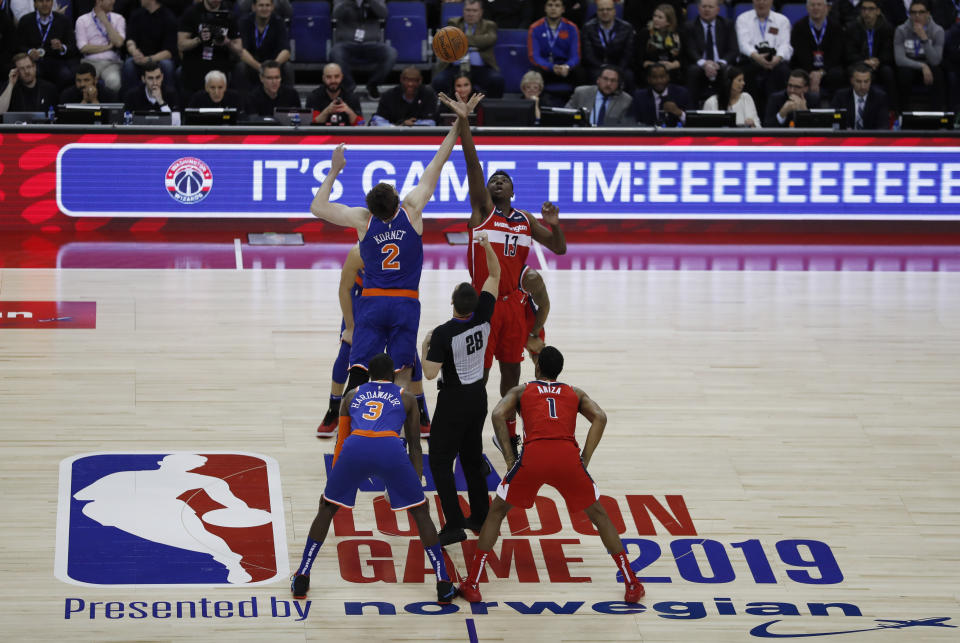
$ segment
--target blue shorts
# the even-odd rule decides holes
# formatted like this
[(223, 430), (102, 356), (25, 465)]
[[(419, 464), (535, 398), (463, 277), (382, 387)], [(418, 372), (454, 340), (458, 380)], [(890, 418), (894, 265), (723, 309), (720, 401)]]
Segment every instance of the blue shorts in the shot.
[(369, 359), (385, 351), (391, 358), (397, 371), (415, 364), (417, 352), (417, 338), (420, 316), (420, 300), (410, 297), (372, 296), (359, 298), (354, 308), (355, 326), (350, 356), (350, 366), (368, 367)]
[(407, 509), (426, 502), (421, 483), (409, 458), (402, 441), (399, 437), (371, 437), (352, 435), (346, 438), (336, 464), (331, 470), (323, 495), (326, 500), (343, 507), (352, 509), (355, 503), (358, 487), (373, 475), (385, 482), (391, 508), (396, 511)]

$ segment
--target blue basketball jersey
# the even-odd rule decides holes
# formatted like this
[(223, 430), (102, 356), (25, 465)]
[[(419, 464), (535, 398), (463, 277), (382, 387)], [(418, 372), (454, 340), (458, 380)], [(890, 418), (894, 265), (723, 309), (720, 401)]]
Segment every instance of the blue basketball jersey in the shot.
[(397, 434), (401, 433), (406, 417), (406, 411), (402, 398), (402, 388), (390, 382), (382, 381), (375, 381), (362, 384), (358, 386), (351, 402), (349, 411), (351, 420), (352, 433), (368, 434), (372, 432)]
[(384, 222), (376, 217), (371, 216), (364, 238), (359, 243), (361, 256), (364, 264), (364, 288), (369, 290), (381, 289), (418, 291), (423, 263), (423, 250), (422, 237), (414, 229), (405, 210), (401, 207), (393, 218), (388, 222)]

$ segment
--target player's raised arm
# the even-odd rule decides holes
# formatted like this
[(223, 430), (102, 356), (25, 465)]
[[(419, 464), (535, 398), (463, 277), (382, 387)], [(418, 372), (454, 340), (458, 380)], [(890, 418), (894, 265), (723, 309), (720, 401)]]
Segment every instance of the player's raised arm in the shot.
[(472, 228), (482, 223), (493, 209), (493, 202), (488, 190), (482, 167), (480, 163), (468, 121), (461, 125), (461, 144), (466, 164), (471, 206), (471, 215), (467, 226)]
[(601, 438), (607, 422), (607, 417), (605, 412), (583, 391), (575, 387), (572, 388), (577, 394), (580, 399), (579, 411), (591, 424), (584, 445), (581, 456), (584, 466), (587, 467), (594, 451), (598, 445)]
[(332, 189), (337, 177), (345, 166), (344, 144), (340, 144), (333, 151), (331, 158), (331, 167), (328, 173), (313, 199), (310, 208), (311, 213), (315, 216), (340, 226), (356, 228), (361, 239), (366, 229), (369, 213), (365, 208), (351, 207), (329, 201)]
[(559, 222), (559, 208), (554, 204), (548, 201), (543, 203), (541, 212), (544, 222), (551, 227), (548, 228), (535, 219), (530, 213), (524, 213), (530, 225), (533, 239), (546, 247), (556, 254), (563, 255), (566, 251), (566, 243), (564, 234)]
[(358, 271), (364, 268), (358, 245), (354, 245), (350, 250), (343, 265), (338, 290), (338, 296), (345, 327), (341, 340), (351, 345), (354, 326), (353, 305), (353, 300), (351, 293), (356, 280)]
[(490, 293), (496, 298), (498, 294), (501, 270), (500, 264), (495, 252), (491, 246), (488, 236), (486, 232), (479, 232), (475, 241), (484, 249), (487, 264), (488, 276), (483, 284), (482, 291)]
[(404, 424), (404, 430), (407, 443), (409, 457), (419, 478), (422, 477), (423, 460), (422, 455), (422, 450), (420, 442), (420, 415), (418, 405), (413, 394), (407, 391), (403, 391), (402, 396), (406, 412), (406, 416)]
[[(509, 390), (492, 411), (491, 418), (495, 433), (500, 444), (510, 445), (510, 437), (506, 422), (508, 417), (512, 417), (519, 407), (520, 398), (524, 390), (524, 386), (520, 385)], [(512, 449), (503, 449), (503, 454), (508, 470), (513, 466), (515, 460)]]

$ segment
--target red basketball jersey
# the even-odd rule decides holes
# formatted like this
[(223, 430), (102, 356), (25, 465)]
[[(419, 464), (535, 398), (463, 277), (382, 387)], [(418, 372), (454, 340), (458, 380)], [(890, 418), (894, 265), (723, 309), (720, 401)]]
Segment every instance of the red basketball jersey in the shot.
[(520, 400), (520, 412), (523, 422), (524, 444), (537, 440), (550, 439), (570, 440), (576, 443), (575, 435), (576, 423), (579, 406), (579, 398), (571, 386), (557, 382), (535, 381), (527, 383)]
[(528, 218), (518, 210), (513, 210), (506, 216), (500, 209), (494, 209), (480, 225), (470, 230), (471, 240), (468, 250), (468, 263), (473, 285), (479, 293), (488, 275), (485, 253), (475, 242), (476, 234), (482, 231), (486, 232), (489, 240), (499, 260), (501, 268), (501, 275), (499, 283), (499, 296), (505, 296), (516, 290), (532, 243), (532, 234)]

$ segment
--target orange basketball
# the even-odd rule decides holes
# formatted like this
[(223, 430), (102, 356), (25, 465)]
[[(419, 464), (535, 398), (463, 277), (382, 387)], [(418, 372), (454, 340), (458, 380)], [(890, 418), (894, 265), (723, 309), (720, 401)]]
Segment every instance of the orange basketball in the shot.
[(438, 58), (446, 62), (451, 63), (458, 61), (465, 56), (468, 50), (468, 41), (464, 32), (453, 26), (446, 26), (439, 30), (434, 36), (432, 45), (434, 51)]

